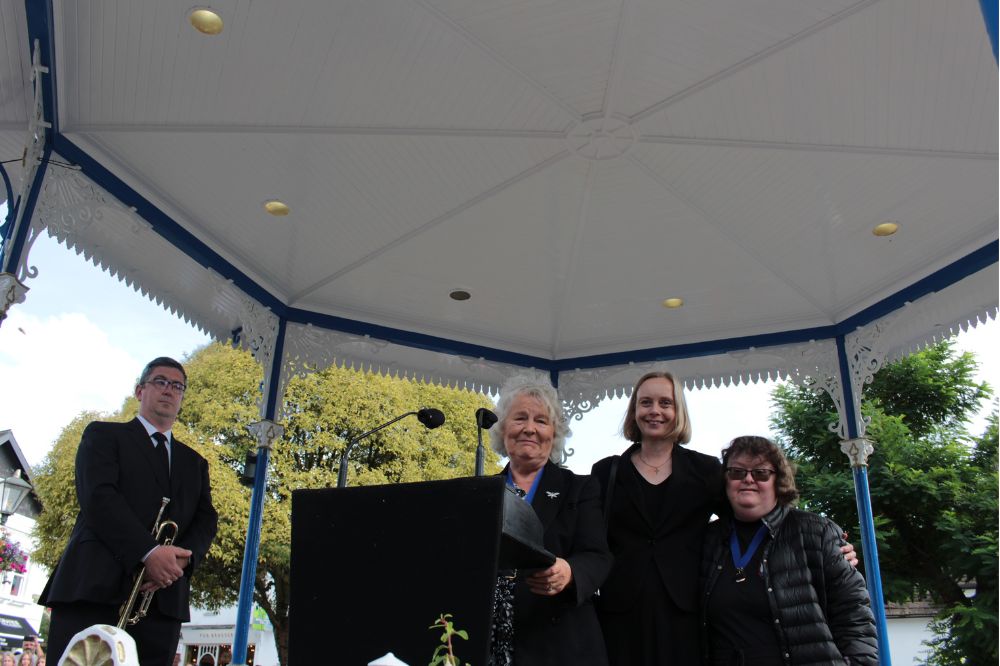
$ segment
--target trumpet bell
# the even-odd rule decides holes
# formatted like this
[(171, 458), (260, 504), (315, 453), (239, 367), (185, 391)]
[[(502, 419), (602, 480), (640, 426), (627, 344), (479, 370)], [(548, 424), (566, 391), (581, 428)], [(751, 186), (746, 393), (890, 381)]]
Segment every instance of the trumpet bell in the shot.
[(74, 635), (64, 653), (58, 661), (58, 666), (140, 666), (135, 640), (126, 631), (109, 625), (99, 624), (87, 628)]

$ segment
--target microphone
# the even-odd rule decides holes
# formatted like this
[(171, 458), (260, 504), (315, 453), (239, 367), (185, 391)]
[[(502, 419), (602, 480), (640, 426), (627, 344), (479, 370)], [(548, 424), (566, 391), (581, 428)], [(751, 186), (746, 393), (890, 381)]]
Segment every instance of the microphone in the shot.
[(483, 430), (489, 430), (498, 420), (497, 415), (489, 409), (483, 408), (478, 408), (475, 413), (477, 428), (478, 443), (476, 452), (475, 467), (475, 476), (484, 476), (484, 467), (485, 453), (483, 445)]
[(424, 408), (416, 412), (417, 417), (420, 422), (429, 429), (434, 429), (442, 425), (445, 421), (445, 416), (441, 410), (434, 408)]
[(478, 408), (475, 413), (477, 425), (481, 428), (489, 430), (498, 420), (498, 418), (496, 414), (490, 410), (485, 408)]
[(407, 412), (356, 437), (347, 444), (341, 456), (337, 487), (344, 488), (347, 484), (347, 465), (349, 452), (354, 445), (363, 439), (387, 427), (408, 416), (416, 415), (419, 421), (429, 429), (437, 428), (445, 422), (445, 416), (440, 410), (433, 408), (424, 408), (417, 411)]

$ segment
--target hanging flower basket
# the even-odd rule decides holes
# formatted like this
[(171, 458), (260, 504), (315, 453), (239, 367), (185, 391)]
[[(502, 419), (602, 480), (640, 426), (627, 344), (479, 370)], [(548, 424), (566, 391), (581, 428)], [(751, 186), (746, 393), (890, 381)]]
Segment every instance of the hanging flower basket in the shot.
[(25, 573), (27, 569), (28, 555), (20, 546), (17, 542), (10, 539), (8, 534), (0, 531), (0, 572), (4, 572)]

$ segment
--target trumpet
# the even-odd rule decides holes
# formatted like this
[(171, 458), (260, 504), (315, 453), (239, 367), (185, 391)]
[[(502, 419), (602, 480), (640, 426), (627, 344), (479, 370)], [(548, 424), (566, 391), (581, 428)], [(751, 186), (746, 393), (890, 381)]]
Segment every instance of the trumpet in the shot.
[[(120, 617), (117, 625), (118, 629), (124, 629), (126, 625), (134, 625), (147, 615), (155, 590), (151, 590), (144, 592), (140, 591), (143, 581), (146, 567), (142, 566), (136, 574), (130, 595), (120, 609)], [(153, 524), (151, 532), (158, 545), (166, 546), (171, 545), (176, 537), (178, 529), (177, 523), (169, 520), (161, 521), (166, 507), (171, 499), (163, 496), (159, 511)], [(139, 600), (139, 608), (132, 612), (137, 600)]]

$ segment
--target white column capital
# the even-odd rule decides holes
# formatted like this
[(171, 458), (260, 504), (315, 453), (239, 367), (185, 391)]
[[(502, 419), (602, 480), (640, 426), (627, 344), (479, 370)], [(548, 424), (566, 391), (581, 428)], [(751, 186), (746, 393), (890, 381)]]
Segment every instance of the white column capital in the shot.
[(860, 467), (867, 466), (867, 459), (874, 451), (873, 443), (868, 438), (860, 437), (841, 441), (841, 450), (849, 457), (852, 467)]
[(246, 426), (250, 433), (256, 437), (258, 442), (258, 449), (265, 449), (270, 450), (275, 442), (283, 436), (284, 427), (270, 420), (262, 420)]

